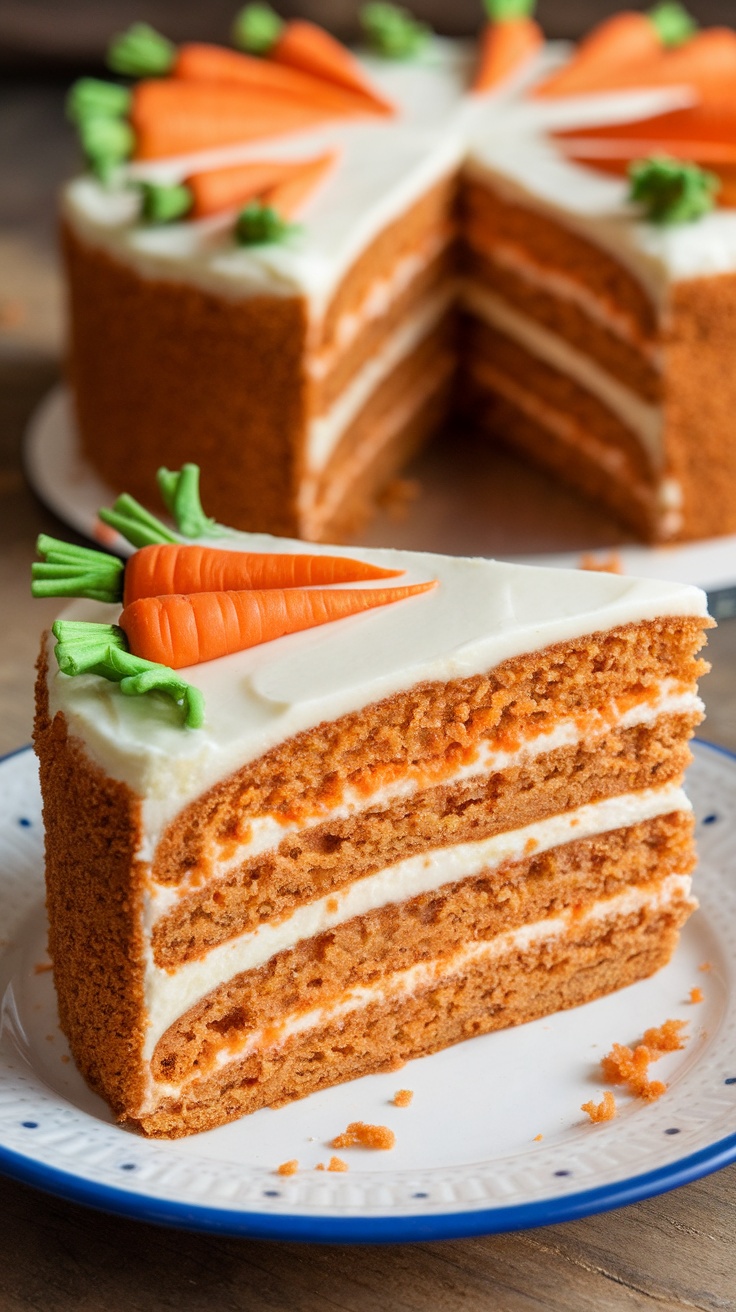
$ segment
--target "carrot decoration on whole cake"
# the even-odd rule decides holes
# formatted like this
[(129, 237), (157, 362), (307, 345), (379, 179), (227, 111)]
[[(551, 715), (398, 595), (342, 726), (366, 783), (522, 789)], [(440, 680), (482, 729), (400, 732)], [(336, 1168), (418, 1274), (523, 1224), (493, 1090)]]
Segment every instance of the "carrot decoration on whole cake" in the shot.
[[(535, 88), (535, 95), (562, 96), (589, 93), (615, 88), (622, 85), (650, 85), (649, 79), (661, 64), (664, 53), (688, 42), (696, 28), (696, 23), (679, 3), (662, 3), (645, 13), (625, 10), (606, 19), (593, 29), (579, 44), (570, 61)], [(628, 80), (630, 75), (634, 76), (634, 84)], [(642, 83), (642, 71), (647, 75)]]
[(360, 12), (360, 22), (370, 51), (388, 60), (411, 60), (424, 52), (433, 33), (428, 25), (418, 20), (405, 7), (376, 0), (363, 6)]
[(681, 224), (695, 221), (713, 209), (721, 185), (718, 177), (694, 164), (665, 157), (656, 157), (634, 163), (630, 170), (630, 199), (641, 205), (647, 218), (652, 222), (660, 224)]
[[(32, 594), (37, 597), (65, 596), (123, 605), (118, 624), (58, 620), (53, 626), (58, 664), (65, 675), (96, 674), (119, 683), (125, 696), (159, 690), (181, 705), (189, 728), (203, 724), (203, 700), (198, 690), (180, 680), (175, 670), (229, 655), (281, 637), (418, 595), (434, 587), (434, 581), (403, 587), (348, 588), (336, 585), (395, 577), (402, 572), (350, 558), (316, 554), (243, 552), (185, 543), (133, 498), (122, 494), (111, 510), (100, 510), (100, 518), (139, 548), (126, 563), (106, 552), (74, 546), (41, 534), (36, 548), (44, 559), (32, 566)], [(204, 515), (199, 498), (199, 467), (189, 464), (180, 471), (159, 470), (159, 488), (180, 532), (194, 537), (225, 532)]]
[(335, 150), (314, 157), (294, 160), (254, 160), (241, 164), (203, 171), (189, 175), (180, 183), (138, 182), (142, 200), (142, 217), (149, 222), (164, 223), (185, 217), (199, 219), (239, 209), (255, 200), (275, 210), (285, 220), (296, 214), (334, 167), (339, 157)]
[(664, 3), (657, 6), (647, 14), (624, 12), (604, 22), (582, 41), (571, 61), (536, 87), (533, 94), (541, 96), (562, 96), (639, 88), (680, 87), (691, 89), (701, 103), (708, 104), (714, 96), (718, 102), (726, 94), (732, 97), (736, 73), (736, 32), (723, 26), (697, 31), (694, 21), (679, 4)]
[(368, 100), (378, 112), (393, 113), (393, 106), (371, 86), (358, 61), (351, 52), (323, 28), (310, 21), (297, 19), (283, 21), (267, 3), (248, 4), (236, 17), (233, 30), (233, 43), (248, 53), (262, 56), (277, 63), (310, 75)]
[(494, 90), (529, 63), (543, 46), (544, 36), (541, 28), (533, 17), (536, 0), (483, 0), (488, 19), (480, 39), (480, 56), (472, 87), (473, 92), (482, 93)]

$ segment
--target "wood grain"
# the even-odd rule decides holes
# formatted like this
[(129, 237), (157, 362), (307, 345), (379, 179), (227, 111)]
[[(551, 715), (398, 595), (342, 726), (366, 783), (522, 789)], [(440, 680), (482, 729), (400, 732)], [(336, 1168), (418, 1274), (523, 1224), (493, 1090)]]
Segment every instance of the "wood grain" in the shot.
[[(462, 1312), (480, 1308), (505, 1312), (666, 1312), (696, 1309), (720, 1312), (736, 1309), (736, 1166), (673, 1193), (607, 1215), (522, 1234), (427, 1245), (347, 1248), (280, 1245), (174, 1232), (94, 1213), (4, 1179), (0, 1181), (0, 1312), (156, 1312), (161, 1309), (189, 1312), (324, 1312)], [(40, 629), (54, 616), (56, 605), (31, 601), (27, 583), (37, 532), (67, 532), (36, 500), (24, 482), (20, 450), (22, 430), (33, 408), (59, 374), (59, 292), (53, 254), (53, 192), (56, 181), (70, 169), (73, 153), (61, 116), (61, 91), (55, 88), (25, 86), (1, 100), (6, 161), (0, 168), (0, 523), (0, 590), (3, 640), (0, 646), (0, 752), (28, 741), (31, 719), (32, 670)], [(736, 621), (727, 621), (711, 636), (710, 655), (715, 667), (704, 686), (709, 715), (705, 736), (736, 750)], [(20, 321), (2, 324), (2, 310), (9, 286), (24, 305)]]

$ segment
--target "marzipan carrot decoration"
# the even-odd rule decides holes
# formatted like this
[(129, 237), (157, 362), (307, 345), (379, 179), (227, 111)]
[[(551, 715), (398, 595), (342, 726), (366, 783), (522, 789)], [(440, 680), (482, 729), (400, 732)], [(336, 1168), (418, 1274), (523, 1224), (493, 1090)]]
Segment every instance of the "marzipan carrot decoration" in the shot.
[[(41, 534), (36, 547), (43, 560), (32, 566), (32, 594), (37, 597), (71, 596), (127, 605), (138, 599), (170, 594), (255, 589), (289, 588), (359, 582), (397, 577), (403, 571), (388, 569), (348, 557), (313, 554), (249, 552), (180, 542), (165, 526), (127, 494), (117, 499), (114, 510), (100, 512), (105, 522), (120, 531), (139, 547), (126, 563), (108, 553), (69, 544)], [(202, 513), (193, 466), (185, 466), (182, 472), (172, 475), (166, 470), (159, 471), (159, 482), (177, 478), (169, 504), (181, 531), (194, 530), (194, 536), (217, 529)]]
[(304, 554), (258, 553), (182, 543), (150, 544), (141, 548), (125, 563), (106, 553), (73, 545), (41, 534), (37, 542), (37, 551), (44, 559), (32, 566), (32, 592), (34, 596), (73, 596), (128, 606), (137, 600), (164, 595), (238, 590), (287, 589), (310, 586), (338, 584), (395, 577), (403, 571), (382, 568), (347, 557)]
[[(435, 586), (435, 581), (406, 587), (336, 588), (316, 586), (383, 580), (403, 572), (348, 558), (307, 553), (263, 553), (231, 551), (184, 543), (132, 498), (124, 495), (100, 517), (140, 548), (126, 564), (105, 552), (75, 546), (41, 535), (37, 546), (44, 560), (32, 567), (33, 596), (76, 596), (109, 603), (124, 603), (119, 625), (82, 621), (57, 621), (53, 627), (59, 669), (70, 677), (89, 673), (118, 683), (123, 695), (164, 694), (181, 707), (187, 727), (197, 728), (205, 721), (202, 692), (182, 680), (176, 670), (243, 650), (265, 642), (419, 595)], [(159, 487), (180, 531), (198, 534), (227, 533), (204, 515), (198, 495), (198, 467), (189, 464), (180, 471), (158, 470)]]
[(494, 90), (527, 65), (543, 46), (544, 36), (540, 26), (533, 17), (535, 0), (483, 0), (488, 19), (480, 39), (480, 56), (472, 87), (474, 93), (483, 93)]
[(293, 19), (284, 23), (268, 4), (250, 4), (245, 7), (236, 18), (233, 30), (234, 43), (245, 51), (266, 57), (275, 62), (365, 98), (378, 113), (393, 113), (393, 106), (373, 88), (356, 58), (343, 45), (317, 24), (305, 20)]
[[(736, 90), (723, 87), (720, 98), (714, 90), (707, 104), (701, 103), (631, 122), (572, 128), (555, 132), (554, 136), (564, 143), (570, 139), (580, 143), (588, 141), (603, 148), (609, 142), (628, 141), (674, 143), (682, 142), (719, 143), (725, 145), (736, 145)], [(647, 153), (640, 149), (639, 154)]]
[[(238, 209), (255, 199), (277, 194), (283, 185), (287, 199), (291, 192), (306, 199), (338, 157), (335, 151), (311, 159), (291, 160), (256, 160), (242, 164), (205, 171), (188, 176), (182, 184), (141, 183), (143, 218), (155, 222), (168, 222), (184, 216), (198, 219)], [(268, 203), (275, 206), (275, 202), (269, 198)]]
[(258, 88), (232, 83), (188, 81), (173, 78), (141, 81), (133, 89), (130, 119), (136, 138), (134, 159), (153, 160), (223, 145), (266, 139), (324, 123), (330, 116), (324, 108)]
[(623, 11), (605, 20), (581, 41), (569, 62), (535, 88), (534, 94), (542, 96), (565, 96), (614, 89), (622, 85), (649, 86), (655, 69), (660, 65), (665, 51), (689, 43), (696, 24), (679, 3), (662, 3), (646, 13)]
[(264, 205), (271, 208), (284, 219), (289, 219), (298, 214), (318, 186), (324, 181), (335, 165), (338, 155), (334, 152), (327, 152), (321, 156), (302, 163), (300, 168), (296, 168), (274, 186), (263, 193), (261, 198)]
[(120, 623), (132, 653), (146, 660), (176, 670), (223, 657), (292, 634), (422, 594), (435, 586), (434, 581), (407, 587), (328, 590), (300, 588), (213, 592), (153, 597), (136, 601), (122, 611)]
[(112, 41), (108, 54), (108, 62), (113, 71), (137, 78), (172, 76), (185, 80), (239, 84), (321, 107), (332, 115), (362, 115), (376, 111), (363, 92), (357, 93), (304, 71), (261, 59), (248, 54), (207, 43), (187, 43), (178, 47), (146, 24), (138, 23)]

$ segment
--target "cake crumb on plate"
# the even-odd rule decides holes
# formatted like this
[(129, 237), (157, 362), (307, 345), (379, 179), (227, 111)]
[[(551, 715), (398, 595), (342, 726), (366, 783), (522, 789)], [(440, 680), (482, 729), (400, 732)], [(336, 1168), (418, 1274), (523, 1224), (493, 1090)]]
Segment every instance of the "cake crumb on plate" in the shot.
[(346, 1131), (336, 1137), (332, 1142), (331, 1146), (337, 1148), (363, 1147), (371, 1149), (386, 1150), (392, 1149), (395, 1145), (396, 1139), (394, 1132), (386, 1126), (374, 1125), (358, 1121), (349, 1124)]
[(695, 986), (690, 990), (689, 999), (690, 1003), (695, 1004), (702, 1003), (704, 1000), (704, 994), (701, 988)]
[(597, 1124), (612, 1120), (617, 1114), (617, 1108), (614, 1094), (608, 1089), (603, 1095), (602, 1101), (597, 1104), (592, 1100), (581, 1105), (581, 1111), (586, 1112), (592, 1124)]
[(400, 1089), (395, 1094), (393, 1100), (393, 1105), (403, 1108), (408, 1106), (411, 1104), (414, 1095), (413, 1090), (405, 1089)]
[(299, 1163), (297, 1159), (291, 1159), (279, 1165), (276, 1171), (277, 1174), (283, 1176), (291, 1176), (297, 1173), (299, 1168)]

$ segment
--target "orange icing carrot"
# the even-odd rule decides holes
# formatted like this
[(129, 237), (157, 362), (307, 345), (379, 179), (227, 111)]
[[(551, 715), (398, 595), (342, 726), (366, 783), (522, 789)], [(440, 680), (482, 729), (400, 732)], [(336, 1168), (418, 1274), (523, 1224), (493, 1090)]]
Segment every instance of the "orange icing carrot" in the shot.
[(282, 218), (290, 218), (297, 213), (334, 166), (338, 157), (336, 152), (328, 152), (319, 157), (303, 162), (292, 170), (291, 174), (262, 194), (263, 204), (272, 207)]
[(343, 45), (320, 26), (305, 20), (293, 19), (284, 25), (278, 38), (269, 55), (275, 62), (309, 74), (326, 82), (366, 97), (382, 113), (394, 113), (392, 105), (372, 87), (356, 58)]
[(317, 79), (323, 84), (360, 97), (374, 112), (393, 113), (395, 108), (373, 87), (356, 58), (337, 40), (315, 23), (297, 19), (284, 22), (268, 3), (249, 3), (237, 14), (233, 27), (233, 41), (241, 49)]
[[(309, 160), (284, 161), (278, 160), (261, 160), (207, 171), (191, 175), (185, 180), (192, 196), (191, 217), (200, 218), (241, 207), (249, 201), (300, 177), (317, 165), (321, 167), (324, 156)], [(330, 164), (334, 157), (330, 154)]]
[(136, 134), (135, 157), (140, 160), (155, 159), (232, 143), (272, 137), (318, 124), (330, 117), (324, 109), (262, 89), (221, 82), (187, 81), (176, 77), (141, 81), (133, 90), (131, 121)]
[(561, 96), (600, 91), (628, 85), (635, 86), (652, 85), (651, 78), (658, 67), (664, 63), (666, 47), (685, 41), (684, 49), (693, 43), (687, 39), (695, 26), (680, 6), (663, 4), (648, 13), (623, 11), (599, 23), (580, 43), (571, 60), (537, 87), (534, 94), (542, 96)]
[(532, 16), (535, 0), (485, 0), (489, 20), (483, 30), (480, 40), (480, 56), (472, 87), (473, 92), (480, 93), (494, 90), (531, 60), (544, 43), (544, 37), (540, 26)]
[(186, 80), (205, 81), (242, 84), (254, 89), (261, 89), (317, 106), (337, 115), (364, 115), (373, 108), (366, 101), (365, 94), (312, 75), (298, 68), (255, 57), (251, 55), (204, 43), (190, 43), (180, 47), (173, 70), (176, 77)]
[(433, 582), (408, 587), (340, 590), (278, 589), (247, 591), (222, 591), (144, 598), (134, 602), (123, 610), (119, 623), (127, 639), (133, 655), (172, 669), (179, 669), (225, 656), (294, 633), (420, 594), (436, 586)]
[(372, 580), (397, 576), (402, 570), (385, 569), (352, 558), (321, 555), (240, 552), (194, 544), (176, 544), (162, 543), (142, 547), (131, 556), (125, 565), (123, 606), (127, 607), (138, 599), (165, 595), (252, 589), (291, 588)]

